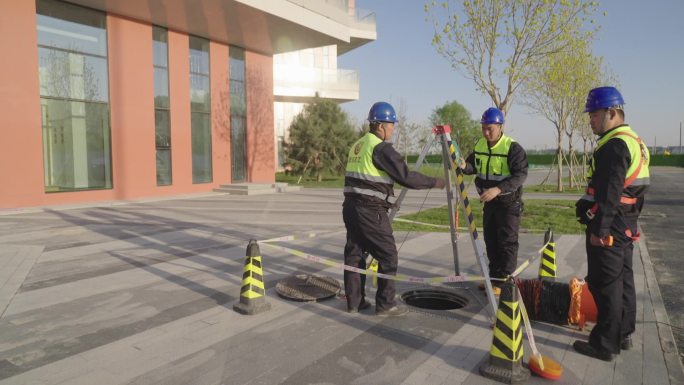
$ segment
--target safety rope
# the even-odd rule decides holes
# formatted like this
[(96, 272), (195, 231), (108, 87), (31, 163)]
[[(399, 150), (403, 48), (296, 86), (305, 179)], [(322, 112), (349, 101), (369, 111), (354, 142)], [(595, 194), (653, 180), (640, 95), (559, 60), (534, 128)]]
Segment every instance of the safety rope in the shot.
[[(263, 245), (276, 250), (312, 261), (326, 265), (330, 267), (341, 268), (345, 270), (381, 278), (398, 281), (403, 281), (415, 283), (434, 284), (452, 282), (483, 281), (489, 277), (474, 275), (454, 275), (439, 277), (418, 277), (401, 274), (394, 276), (376, 272), (369, 269), (361, 269), (357, 267), (346, 265), (342, 263), (334, 261), (324, 257), (318, 256), (287, 247), (276, 245), (273, 243), (305, 239), (311, 239), (323, 235), (328, 235), (341, 232), (340, 230), (325, 232), (313, 232), (284, 236), (258, 241)], [(540, 249), (535, 252), (535, 256), (530, 257), (528, 261), (537, 258), (547, 245), (545, 244)], [(509, 278), (489, 278), (490, 280), (501, 281), (507, 280)]]
[[(431, 190), (432, 189), (426, 189), (425, 194), (416, 214), (416, 215), (420, 215), (423, 209)], [(410, 229), (405, 232), (403, 240), (400, 243), (398, 249), (397, 247), (397, 252), (401, 251), (402, 248), (404, 244), (407, 240), (409, 236), (413, 231), (414, 230)], [(430, 164), (430, 162), (426, 158), (423, 163), (427, 166), (431, 165)], [(431, 151), (434, 146), (436, 142), (437, 141), (432, 140), (432, 146), (428, 152)], [(397, 221), (397, 218), (393, 219)], [(420, 170), (415, 170), (418, 171)]]
[[(482, 281), (486, 279), (485, 277), (473, 275), (454, 275), (439, 277), (419, 277), (402, 274), (390, 275), (376, 272), (370, 269), (361, 269), (357, 267), (351, 266), (322, 257), (304, 252), (294, 249), (276, 245), (269, 242), (260, 242), (266, 246), (283, 252), (331, 267), (338, 268), (357, 273), (390, 280), (424, 284), (430, 285), (434, 284), (459, 282)], [(504, 281), (504, 279), (500, 279), (490, 278), (493, 280)]]

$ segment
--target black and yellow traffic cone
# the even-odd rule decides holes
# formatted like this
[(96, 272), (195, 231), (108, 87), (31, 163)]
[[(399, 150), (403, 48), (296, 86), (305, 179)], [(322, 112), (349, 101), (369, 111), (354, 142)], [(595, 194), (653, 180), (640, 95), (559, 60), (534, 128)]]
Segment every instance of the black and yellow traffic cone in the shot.
[(553, 282), (556, 278), (556, 265), (555, 244), (552, 231), (549, 227), (545, 234), (544, 241), (545, 247), (541, 254), (538, 276), (540, 280)]
[(262, 267), (259, 247), (256, 240), (250, 240), (247, 248), (239, 303), (234, 305), (233, 308), (236, 312), (243, 314), (251, 315), (263, 312), (269, 310), (271, 307), (270, 303), (266, 302)]
[(512, 281), (508, 281), (501, 285), (501, 294), (496, 315), (497, 319), (494, 328), (493, 337), (489, 359), (478, 368), (483, 376), (508, 384), (522, 384), (529, 378), (530, 373), (528, 369), (522, 366), (523, 354), (523, 344), (521, 322), (521, 308), (519, 307), (517, 291)]

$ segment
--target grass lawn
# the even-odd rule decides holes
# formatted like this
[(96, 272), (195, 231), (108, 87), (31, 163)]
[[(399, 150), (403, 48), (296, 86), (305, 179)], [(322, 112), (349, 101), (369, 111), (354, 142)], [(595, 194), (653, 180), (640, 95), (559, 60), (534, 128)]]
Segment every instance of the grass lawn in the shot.
[[(317, 181), (315, 176), (309, 176), (309, 175), (301, 177), (301, 181), (299, 175), (287, 175), (283, 172), (278, 172), (276, 175), (276, 182), (284, 182), (294, 186), (301, 186), (307, 188), (344, 188), (344, 176), (332, 175), (324, 175), (321, 182)], [(426, 175), (434, 177), (444, 177), (444, 172), (441, 164), (435, 164), (433, 165), (425, 165), (420, 168), (420, 172)], [(395, 184), (395, 190), (400, 190), (401, 186)], [(413, 170), (413, 165), (409, 165), (409, 169)]]
[[(557, 188), (557, 183), (556, 179), (551, 181), (548, 181), (544, 184), (528, 186), (524, 186), (523, 189), (524, 192), (535, 193), (558, 193)], [(580, 187), (570, 187), (570, 181), (569, 177), (562, 178), (563, 190), (560, 194), (564, 193), (575, 194), (580, 193), (584, 193), (586, 187), (586, 183), (581, 183)]]
[(541, 185), (524, 186), (522, 190), (526, 193), (557, 193), (561, 194), (566, 193), (571, 194), (584, 193), (586, 187), (575, 187), (571, 188), (568, 184), (564, 184), (563, 191), (559, 193), (557, 190), (557, 184), (547, 184), (549, 183)]
[[(583, 234), (583, 226), (578, 223), (575, 218), (575, 200), (544, 200), (530, 199), (524, 201), (524, 208), (521, 226), (521, 231), (525, 232), (542, 233), (550, 228), (557, 234)], [(445, 226), (439, 227), (396, 221), (392, 224), (395, 230), (409, 231), (448, 232), (449, 220), (448, 205), (438, 208), (430, 209), (414, 214), (399, 216), (400, 219)], [(470, 200), (475, 223), (478, 228), (482, 228), (482, 203)], [(459, 228), (467, 228), (467, 219), (459, 206)]]
[[(561, 234), (578, 234), (583, 233), (583, 227), (576, 221), (575, 216), (574, 200), (548, 200), (528, 199), (523, 201), (525, 205), (521, 226), (521, 231), (527, 232), (542, 233), (550, 227), (555, 232)], [(445, 204), (442, 208), (429, 209), (416, 214), (400, 215), (400, 219), (444, 226), (447, 228), (396, 221), (392, 224), (395, 230), (413, 231), (448, 232), (449, 220), (448, 208)], [(316, 181), (316, 177), (308, 176), (301, 178), (297, 175), (286, 175), (282, 173), (276, 173), (276, 181), (302, 186), (306, 188), (344, 188), (344, 176), (324, 176), (321, 182)], [(476, 225), (480, 228), (482, 227), (482, 204), (471, 196), (470, 201)], [(422, 166), (420, 171), (427, 175), (438, 177), (443, 177), (443, 170), (441, 164)], [(555, 192), (555, 185), (526, 186), (524, 192)], [(467, 219), (459, 206), (459, 228), (467, 228)], [(474, 176), (466, 176), (465, 181), (468, 185)], [(584, 190), (568, 190), (563, 192), (571, 192), (580, 193)], [(395, 191), (400, 190), (400, 186), (396, 186)]]

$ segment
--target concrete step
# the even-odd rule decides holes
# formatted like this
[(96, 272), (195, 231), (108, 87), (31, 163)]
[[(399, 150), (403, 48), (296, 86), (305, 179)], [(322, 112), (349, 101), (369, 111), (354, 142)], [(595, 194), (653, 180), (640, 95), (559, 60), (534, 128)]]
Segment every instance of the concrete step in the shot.
[(228, 193), (232, 195), (252, 195), (271, 194), (278, 193), (300, 191), (302, 186), (290, 186), (286, 183), (235, 183), (237, 184), (221, 185), (217, 188), (212, 189), (216, 192)]

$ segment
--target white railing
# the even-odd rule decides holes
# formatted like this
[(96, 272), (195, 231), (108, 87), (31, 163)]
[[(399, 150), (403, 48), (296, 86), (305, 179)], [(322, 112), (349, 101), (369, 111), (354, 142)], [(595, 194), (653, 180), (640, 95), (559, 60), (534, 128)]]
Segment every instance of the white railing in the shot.
[(311, 94), (318, 92), (358, 92), (359, 88), (359, 75), (357, 70), (311, 68), (274, 64), (274, 85), (276, 90), (298, 89), (300, 93), (309, 90)]
[(292, 3), (324, 16), (342, 23), (351, 27), (367, 30), (376, 30), (376, 17), (374, 12), (367, 10), (356, 8), (350, 9), (348, 0), (287, 0)]

